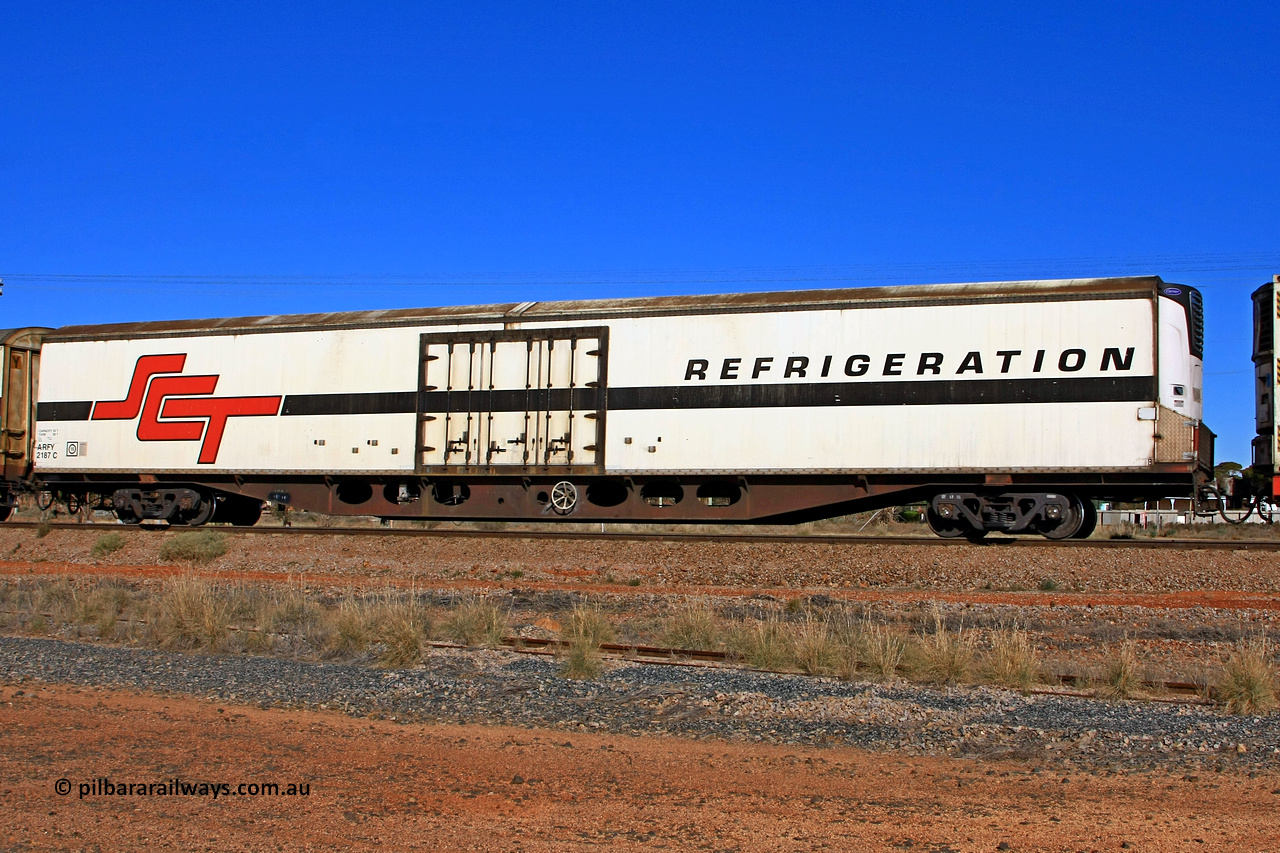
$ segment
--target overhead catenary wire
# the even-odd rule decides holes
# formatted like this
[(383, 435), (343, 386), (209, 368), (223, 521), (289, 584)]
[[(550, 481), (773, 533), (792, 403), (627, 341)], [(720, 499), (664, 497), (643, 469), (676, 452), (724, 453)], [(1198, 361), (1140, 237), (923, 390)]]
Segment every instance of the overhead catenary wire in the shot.
[(1259, 252), (1027, 258), (993, 260), (688, 268), (632, 268), (610, 269), (412, 273), (361, 272), (341, 273), (241, 274), (0, 271), (11, 284), (40, 286), (50, 290), (75, 290), (103, 286), (125, 289), (172, 286), (234, 288), (336, 287), (366, 289), (519, 287), (534, 284), (570, 286), (632, 286), (765, 285), (788, 286), (941, 280), (946, 279), (985, 280), (1053, 277), (1086, 277), (1128, 274), (1170, 274), (1244, 272), (1280, 268), (1280, 252)]

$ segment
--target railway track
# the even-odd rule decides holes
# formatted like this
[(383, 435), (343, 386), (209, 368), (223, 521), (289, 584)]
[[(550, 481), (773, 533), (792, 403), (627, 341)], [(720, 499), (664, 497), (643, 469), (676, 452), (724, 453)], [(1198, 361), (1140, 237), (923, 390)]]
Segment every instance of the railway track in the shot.
[[(1124, 539), (1050, 540), (1037, 537), (1011, 537), (995, 536), (974, 544), (966, 540), (919, 536), (880, 536), (856, 534), (799, 534), (698, 532), (684, 533), (635, 531), (533, 530), (480, 530), (460, 527), (410, 528), (402, 527), (206, 526), (199, 529), (235, 535), (333, 536), (622, 541), (818, 544), (835, 545), (908, 545), (939, 547), (1119, 549), (1181, 550), (1280, 551), (1280, 540), (1224, 540), (1163, 538)], [(25, 529), (76, 530), (99, 529), (105, 532), (131, 531), (141, 533), (171, 530), (184, 531), (189, 528), (144, 524), (138, 526), (109, 523), (6, 521), (4, 527)]]

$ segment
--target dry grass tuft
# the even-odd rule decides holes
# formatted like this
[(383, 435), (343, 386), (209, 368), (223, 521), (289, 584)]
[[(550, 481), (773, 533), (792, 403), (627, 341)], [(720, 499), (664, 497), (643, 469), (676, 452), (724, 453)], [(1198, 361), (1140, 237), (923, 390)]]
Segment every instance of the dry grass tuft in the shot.
[(876, 680), (887, 681), (895, 679), (906, 655), (907, 642), (904, 636), (885, 625), (866, 623), (858, 635), (857, 657), (859, 665)]
[(507, 631), (507, 615), (486, 601), (470, 599), (458, 605), (444, 622), (442, 628), (444, 636), (450, 640), (464, 646), (480, 646), (492, 648), (500, 645)]
[(186, 649), (205, 648), (215, 652), (223, 646), (231, 624), (232, 608), (230, 597), (209, 582), (193, 577), (187, 576), (174, 579), (168, 582), (157, 604), (154, 625), (155, 637), (161, 646)]
[(1142, 667), (1138, 656), (1136, 644), (1133, 640), (1124, 640), (1109, 660), (1103, 673), (1099, 690), (1102, 696), (1113, 699), (1128, 699), (1138, 694), (1142, 687)]
[(1270, 648), (1265, 638), (1246, 641), (1239, 641), (1226, 660), (1223, 673), (1217, 685), (1217, 696), (1225, 703), (1227, 711), (1234, 714), (1265, 714), (1276, 707), (1276, 675), (1270, 663)]
[(104, 584), (78, 597), (75, 618), (79, 624), (90, 624), (95, 627), (99, 638), (109, 640), (115, 638), (119, 620), (133, 600), (126, 589), (117, 586)]
[(60, 579), (52, 584), (41, 588), (36, 599), (36, 616), (43, 620), (47, 612), (55, 627), (73, 621), (73, 616), (76, 605), (76, 589), (65, 579)]
[(934, 631), (930, 634), (922, 634), (908, 647), (909, 668), (914, 676), (925, 681), (941, 685), (955, 684), (968, 679), (974, 659), (974, 637), (970, 634), (965, 634), (963, 628), (953, 632), (948, 630), (940, 612), (934, 611)]
[(827, 675), (835, 671), (840, 665), (842, 657), (842, 649), (833, 632), (825, 621), (809, 618), (792, 634), (789, 651), (792, 659), (803, 672), (813, 675)]
[(381, 666), (389, 668), (401, 668), (415, 666), (423, 660), (423, 644), (430, 629), (425, 614), (417, 603), (411, 600), (384, 603), (377, 611), (377, 637), (383, 648), (378, 662)]
[(612, 626), (598, 607), (579, 605), (571, 614), (568, 626), (563, 635), (568, 645), (562, 654), (561, 674), (569, 678), (590, 679), (597, 677), (603, 670), (603, 662), (600, 652), (600, 645), (612, 641), (614, 634)]
[(688, 650), (715, 650), (724, 644), (724, 630), (714, 611), (705, 599), (688, 599), (665, 619), (662, 631), (662, 642), (669, 648)]
[(598, 606), (578, 605), (571, 613), (568, 627), (565, 638), (570, 641), (580, 639), (597, 647), (614, 639), (614, 630), (612, 625)]
[(165, 541), (160, 548), (159, 555), (161, 560), (186, 562), (196, 564), (204, 564), (224, 555), (228, 548), (225, 535), (214, 531), (207, 530), (181, 533)]
[(352, 597), (342, 599), (335, 611), (327, 613), (331, 629), (327, 637), (326, 650), (331, 656), (343, 656), (359, 654), (366, 650), (375, 637), (375, 629), (373, 615), (367, 603)]
[(997, 685), (1025, 690), (1029, 689), (1039, 681), (1040, 675), (1037, 654), (1026, 632), (1013, 628), (993, 632), (991, 639), (991, 649), (984, 657), (981, 668), (983, 677), (988, 681)]
[(297, 652), (327, 648), (334, 630), (327, 613), (301, 590), (292, 587), (284, 590), (273, 590), (256, 596), (249, 620), (255, 629), (246, 639), (246, 647), (250, 652), (267, 653), (275, 651), (278, 646)]
[(785, 668), (790, 661), (790, 645), (784, 626), (776, 614), (771, 614), (766, 618), (742, 624), (735, 633), (732, 644), (737, 655), (749, 665), (755, 669), (776, 671)]

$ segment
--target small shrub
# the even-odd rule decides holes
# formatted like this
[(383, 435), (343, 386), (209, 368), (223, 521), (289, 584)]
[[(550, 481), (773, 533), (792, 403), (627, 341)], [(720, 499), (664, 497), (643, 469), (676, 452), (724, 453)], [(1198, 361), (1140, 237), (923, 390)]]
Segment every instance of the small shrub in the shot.
[(227, 553), (227, 545), (225, 536), (215, 531), (194, 531), (179, 534), (165, 541), (160, 548), (159, 555), (160, 559), (170, 561), (179, 561), (200, 564), (207, 563)]
[(41, 539), (47, 536), (52, 530), (50, 521), (42, 519), (37, 526), (35, 535), (37, 539)]
[(1224, 665), (1224, 670), (1217, 686), (1217, 695), (1225, 703), (1227, 711), (1234, 714), (1264, 714), (1276, 707), (1276, 676), (1269, 662), (1269, 645), (1265, 638), (1248, 641), (1238, 641)]
[(704, 600), (689, 600), (678, 607), (664, 622), (662, 633), (663, 643), (670, 648), (692, 650), (715, 650), (722, 644), (723, 630), (712, 608)]
[(1060, 590), (1060, 584), (1052, 578), (1044, 578), (1039, 583), (1038, 588), (1040, 591), (1049, 592)]
[(991, 649), (982, 662), (982, 672), (985, 678), (995, 684), (1025, 690), (1033, 686), (1039, 679), (1039, 669), (1036, 652), (1026, 632), (1013, 628), (992, 633)]
[(974, 659), (974, 645), (972, 635), (966, 635), (962, 628), (954, 632), (949, 631), (940, 612), (934, 611), (934, 629), (932, 634), (922, 634), (909, 649), (913, 674), (923, 680), (936, 684), (954, 684), (967, 679)]
[(99, 537), (92, 547), (90, 554), (93, 559), (100, 559), (118, 551), (125, 547), (126, 543), (125, 537), (119, 533), (108, 533)]
[(1135, 538), (1138, 531), (1138, 527), (1129, 521), (1122, 521), (1112, 527), (1109, 538), (1119, 540), (1130, 540)]
[(507, 629), (507, 617), (496, 607), (488, 602), (469, 600), (457, 606), (443, 624), (444, 635), (453, 642), (466, 646), (482, 646), (491, 648), (501, 645)]
[(1140, 692), (1142, 685), (1142, 672), (1135, 642), (1131, 640), (1124, 640), (1107, 663), (1103, 673), (1100, 689), (1101, 694), (1111, 699), (1128, 699)]
[(868, 624), (860, 633), (858, 651), (859, 662), (875, 680), (888, 681), (896, 678), (905, 656), (907, 645), (906, 639), (899, 633), (890, 629), (886, 625)]

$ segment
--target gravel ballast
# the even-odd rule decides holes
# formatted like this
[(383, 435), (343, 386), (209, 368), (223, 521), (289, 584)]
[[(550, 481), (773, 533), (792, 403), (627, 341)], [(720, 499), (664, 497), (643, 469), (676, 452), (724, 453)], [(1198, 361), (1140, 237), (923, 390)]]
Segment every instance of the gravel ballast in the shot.
[(184, 654), (23, 637), (0, 637), (0, 678), (12, 686), (31, 681), (191, 695), (221, 702), (318, 709), (406, 722), (496, 724), (620, 734), (654, 734), (787, 744), (846, 745), (905, 753), (1009, 758), (1096, 771), (1131, 769), (1280, 769), (1280, 715), (1229, 717), (1209, 706), (1147, 702), (1110, 702), (1059, 695), (1026, 695), (999, 689), (964, 687), (940, 689), (900, 683), (884, 685), (711, 667), (676, 667), (618, 661), (592, 682), (562, 678), (555, 659), (500, 651), (436, 649), (420, 668), (385, 671), (353, 664), (315, 663), (263, 657)]

